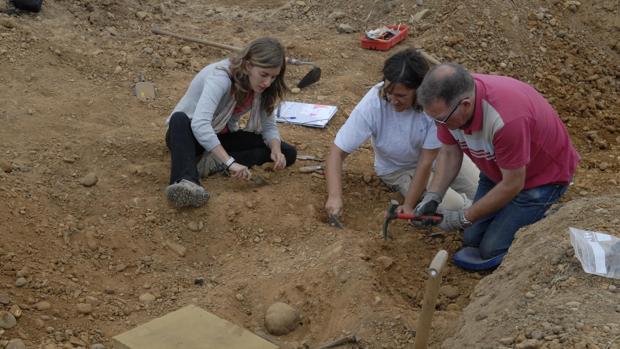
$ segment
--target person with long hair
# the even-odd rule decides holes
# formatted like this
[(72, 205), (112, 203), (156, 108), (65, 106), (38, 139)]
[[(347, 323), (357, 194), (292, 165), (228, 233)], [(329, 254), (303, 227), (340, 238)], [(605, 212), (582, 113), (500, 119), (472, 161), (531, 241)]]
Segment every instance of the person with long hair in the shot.
[[(343, 209), (342, 186), (342, 166), (346, 157), (370, 138), (375, 154), (375, 171), (384, 183), (390, 188), (401, 193), (404, 197), (404, 204), (398, 208), (400, 212), (411, 213), (425, 191), (433, 168), (433, 164), (441, 144), (437, 138), (435, 124), (431, 118), (424, 114), (416, 102), (416, 92), (429, 68), (428, 63), (417, 50), (411, 48), (398, 52), (386, 60), (383, 67), (383, 78), (381, 82), (372, 87), (356, 106), (344, 124), (338, 132), (328, 155), (326, 172), (328, 196), (325, 206), (328, 215), (338, 217)], [(451, 188), (443, 199), (442, 206), (454, 209), (463, 208), (470, 204), (476, 189), (478, 172), (471, 162), (466, 160), (457, 176), (451, 182)]]
[[(292, 145), (282, 142), (272, 113), (287, 89), (284, 79), (286, 67), (285, 47), (275, 38), (263, 37), (253, 41), (238, 53), (234, 53), (230, 58), (208, 65), (197, 74), (167, 120), (166, 142), (171, 154), (171, 169), (169, 186), (165, 190), (168, 201), (175, 207), (200, 207), (208, 201), (209, 194), (200, 183), (200, 178), (226, 170), (234, 178), (249, 180), (251, 176), (250, 167), (272, 161), (274, 170), (283, 169), (296, 161), (296, 150)], [(249, 113), (245, 129), (241, 130), (239, 124), (241, 117)]]

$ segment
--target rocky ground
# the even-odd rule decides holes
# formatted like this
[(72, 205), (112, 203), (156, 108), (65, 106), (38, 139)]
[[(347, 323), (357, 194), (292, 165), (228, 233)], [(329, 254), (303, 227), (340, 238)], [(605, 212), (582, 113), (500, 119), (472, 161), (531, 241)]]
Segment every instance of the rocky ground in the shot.
[[(270, 183), (263, 187), (218, 176), (204, 181), (213, 198), (205, 208), (179, 211), (168, 206), (162, 195), (168, 180), (169, 157), (163, 142), (164, 120), (197, 70), (227, 55), (225, 51), (152, 34), (152, 26), (240, 47), (258, 35), (275, 35), (284, 42), (291, 57), (315, 61), (324, 71), (320, 82), (287, 99), (338, 105), (339, 111), (325, 130), (283, 125), (280, 132), (303, 153), (323, 158), (333, 137), (359, 98), (379, 79), (382, 61), (399, 48), (414, 44), (442, 60), (455, 60), (478, 72), (505, 74), (530, 82), (556, 106), (583, 158), (574, 183), (556, 214), (520, 233), (503, 266), (492, 273), (467, 273), (448, 265), (434, 319), (431, 348), (620, 348), (620, 281), (584, 274), (568, 242), (567, 226), (603, 231), (620, 237), (618, 185), (620, 164), (619, 48), (620, 11), (617, 0), (567, 1), (425, 1), (423, 6), (402, 0), (330, 1), (245, 0), (241, 2), (176, 0), (48, 0), (40, 14), (0, 14), (0, 121), (0, 322), (0, 348), (88, 348), (111, 348), (110, 337), (191, 303), (289, 348), (312, 347), (348, 333), (362, 337), (359, 348), (403, 348), (412, 342), (424, 292), (425, 269), (437, 250), (457, 251), (462, 240), (456, 233), (435, 237), (395, 221), (390, 227), (396, 240), (384, 243), (380, 235), (383, 212), (394, 194), (387, 192), (373, 174), (370, 144), (348, 158), (345, 179), (345, 230), (338, 232), (324, 223), (325, 180), (321, 174), (303, 174), (297, 170), (311, 161), (300, 161), (289, 170), (275, 173), (257, 169)], [(410, 38), (388, 53), (360, 49), (359, 32), (392, 23), (411, 23)], [(301, 315), (301, 325), (287, 336), (269, 336), (264, 325), (265, 312), (274, 301), (292, 305)], [(142, 80), (156, 84), (156, 99), (142, 102), (131, 94), (134, 84)], [(307, 71), (307, 67), (290, 67), (289, 82), (291, 86)]]

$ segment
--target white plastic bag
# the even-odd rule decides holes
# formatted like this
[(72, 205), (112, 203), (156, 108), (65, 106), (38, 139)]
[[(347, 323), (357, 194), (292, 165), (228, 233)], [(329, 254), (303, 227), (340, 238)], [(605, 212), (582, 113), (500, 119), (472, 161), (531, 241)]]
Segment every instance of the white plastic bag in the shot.
[(585, 272), (610, 278), (620, 279), (620, 239), (603, 233), (583, 230), (577, 228), (569, 227), (571, 243), (575, 251), (575, 255), (581, 263)]

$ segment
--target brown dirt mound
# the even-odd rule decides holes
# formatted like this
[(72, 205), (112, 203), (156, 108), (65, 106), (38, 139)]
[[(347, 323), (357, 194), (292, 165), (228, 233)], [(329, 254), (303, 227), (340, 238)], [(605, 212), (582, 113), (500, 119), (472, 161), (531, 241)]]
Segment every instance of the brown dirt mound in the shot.
[(464, 309), (460, 327), (457, 334), (442, 344), (444, 348), (512, 348), (515, 344), (517, 348), (620, 348), (620, 291), (618, 280), (586, 274), (575, 256), (567, 228), (574, 227), (587, 230), (604, 232), (619, 237), (620, 195), (572, 201), (545, 219), (519, 232), (517, 239), (511, 248), (507, 257), (498, 270), (481, 281), (473, 291), (470, 304)]

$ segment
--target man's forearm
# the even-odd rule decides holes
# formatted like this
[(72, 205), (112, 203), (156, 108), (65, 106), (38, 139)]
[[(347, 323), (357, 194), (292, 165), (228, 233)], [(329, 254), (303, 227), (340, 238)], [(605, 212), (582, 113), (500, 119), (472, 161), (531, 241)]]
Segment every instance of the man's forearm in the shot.
[(511, 201), (521, 191), (522, 187), (516, 183), (510, 183), (502, 179), (498, 184), (479, 200), (469, 208), (465, 210), (465, 218), (472, 222), (474, 222), (498, 211)]

